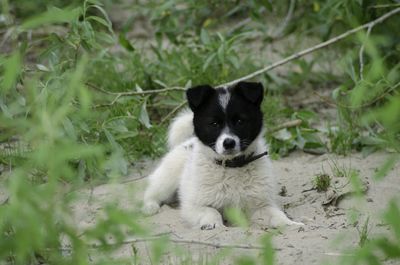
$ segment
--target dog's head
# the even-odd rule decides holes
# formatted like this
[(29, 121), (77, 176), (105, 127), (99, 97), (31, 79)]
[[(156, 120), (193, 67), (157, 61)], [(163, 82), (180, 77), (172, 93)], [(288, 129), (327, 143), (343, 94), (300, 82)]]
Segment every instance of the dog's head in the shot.
[(204, 85), (191, 88), (187, 90), (187, 97), (189, 105), (194, 114), (193, 122), (195, 134), (203, 144), (213, 149), (217, 154), (224, 155), (235, 155), (245, 150), (258, 136), (262, 128), (262, 113), (260, 107), (264, 93), (262, 83), (246, 82), (240, 82), (233, 86), (228, 88), (214, 88), (208, 85)]

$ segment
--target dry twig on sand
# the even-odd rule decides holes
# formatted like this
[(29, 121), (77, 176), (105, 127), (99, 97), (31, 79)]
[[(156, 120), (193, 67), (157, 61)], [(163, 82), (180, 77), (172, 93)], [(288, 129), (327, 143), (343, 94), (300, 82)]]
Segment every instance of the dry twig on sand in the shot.
[[(244, 244), (229, 244), (213, 242), (197, 240), (174, 239), (173, 239), (169, 239), (169, 242), (172, 242), (178, 244), (191, 244), (207, 246), (217, 248), (226, 248), (247, 249), (263, 249), (264, 247), (260, 245)], [(147, 242), (157, 240), (161, 238), (161, 236), (156, 235), (156, 236), (141, 238), (136, 238), (116, 243), (110, 243), (109, 246), (113, 246), (131, 244), (142, 242)], [(102, 245), (94, 245), (91, 247), (95, 248), (99, 248), (104, 246)]]

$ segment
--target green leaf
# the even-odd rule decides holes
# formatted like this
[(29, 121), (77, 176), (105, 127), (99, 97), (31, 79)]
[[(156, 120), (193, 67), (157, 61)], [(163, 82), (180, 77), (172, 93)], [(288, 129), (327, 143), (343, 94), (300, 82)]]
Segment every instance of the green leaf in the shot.
[(278, 131), (273, 134), (273, 137), (279, 140), (286, 141), (292, 139), (292, 134), (285, 128), (283, 129), (282, 129)]
[(135, 88), (137, 92), (143, 92), (143, 89), (137, 84), (135, 84)]
[(249, 223), (245, 215), (240, 209), (236, 208), (227, 208), (224, 212), (224, 216), (226, 216), (229, 222), (235, 225), (243, 227), (247, 227), (249, 224)]
[[(103, 42), (107, 44), (111, 45), (115, 44), (115, 40), (113, 36), (109, 34), (108, 34), (105, 32), (98, 32), (97, 30), (96, 34), (96, 38), (98, 41), (99, 42)], [(101, 48), (100, 45), (99, 48)]]
[(73, 124), (69, 118), (65, 118), (63, 121), (63, 126), (65, 131), (67, 135), (67, 136), (75, 140), (77, 139), (77, 135)]
[(158, 79), (154, 80), (154, 84), (155, 83), (159, 85), (164, 88), (167, 88), (169, 86), (160, 80), (156, 80)]
[(363, 185), (360, 179), (359, 175), (356, 171), (352, 171), (349, 177), (350, 182), (352, 186), (354, 189), (355, 195), (360, 197), (362, 195), (363, 189)]
[(42, 64), (36, 64), (37, 69), (44, 72), (50, 72), (50, 69), (46, 66)]
[(273, 11), (273, 7), (271, 2), (273, 1), (267, 0), (262, 0), (260, 1), (263, 6), (271, 12)]
[(223, 44), (220, 44), (222, 45), (218, 48), (217, 53), (218, 58), (221, 64), (222, 63), (224, 62), (224, 57), (225, 49)]
[(121, 148), (121, 147), (116, 141), (114, 138), (114, 136), (105, 128), (103, 128), (103, 131), (107, 139), (113, 148), (113, 149), (118, 150), (122, 149)]
[(400, 247), (396, 244), (391, 242), (386, 239), (382, 239), (377, 241), (377, 244), (382, 250), (385, 254), (386, 257), (389, 258), (393, 259), (400, 258)]
[(204, 45), (209, 45), (211, 43), (209, 35), (207, 31), (203, 28), (201, 29), (200, 38), (201, 40)]
[(400, 210), (398, 206), (394, 200), (392, 200), (389, 204), (388, 211), (385, 213), (384, 218), (386, 222), (390, 225), (393, 230), (395, 237), (395, 238), (400, 239), (400, 221), (399, 223), (400, 217)]
[(109, 29), (110, 29), (111, 26), (109, 22), (104, 19), (97, 16), (90, 16), (85, 19), (90, 20), (92, 20), (97, 22), (103, 25)]
[(294, 113), (295, 117), (298, 118), (299, 118), (304, 121), (311, 120), (309, 119), (315, 118), (316, 114), (315, 112), (306, 110), (300, 110), (302, 111), (298, 111)]
[(228, 57), (228, 59), (236, 69), (240, 69), (240, 64), (239, 60), (236, 56), (232, 55)]
[(379, 180), (386, 176), (389, 171), (393, 169), (394, 165), (398, 162), (400, 158), (398, 154), (394, 154), (388, 158), (378, 170), (375, 174), (374, 177), (375, 179)]
[(120, 45), (126, 49), (126, 50), (131, 51), (131, 52), (135, 50), (135, 48), (134, 48), (126, 37), (124, 33), (121, 32), (119, 35), (119, 41)]
[(206, 60), (202, 68), (202, 71), (205, 72), (212, 61), (215, 58), (216, 54), (217, 53), (214, 53), (210, 55)]
[(150, 128), (153, 126), (150, 123), (150, 121), (146, 106), (146, 101), (142, 104), (141, 108), (139, 120), (146, 128)]
[(18, 52), (14, 52), (9, 58), (7, 58), (4, 64), (4, 73), (3, 80), (1, 84), (0, 90), (4, 93), (11, 89), (15, 84), (17, 79), (21, 71), (21, 57), (19, 53)]
[(89, 8), (94, 8), (100, 11), (104, 17), (107, 21), (108, 28), (110, 32), (113, 32), (112, 27), (112, 23), (108, 16), (106, 11), (98, 4), (94, 4), (96, 5), (90, 5)]
[(275, 260), (275, 251), (272, 244), (272, 236), (271, 234), (267, 234), (261, 238), (261, 242), (263, 246), (262, 252), (262, 256), (263, 260), (262, 264), (269, 265), (273, 265)]
[(152, 262), (155, 264), (161, 264), (160, 261), (164, 253), (165, 253), (169, 242), (167, 237), (163, 236), (165, 237), (161, 237), (153, 241), (151, 244)]
[(236, 261), (235, 259), (235, 264), (240, 265), (256, 265), (257, 263), (255, 259), (254, 258), (254, 257), (243, 255), (242, 255), (238, 257)]
[(8, 105), (5, 105), (2, 98), (0, 96), (0, 108), (2, 112), (3, 115), (8, 118), (12, 118), (13, 115), (11, 113), (8, 107), (6, 106)]
[(189, 79), (186, 83), (184, 87), (184, 88), (188, 89), (188, 88), (192, 87), (192, 80)]

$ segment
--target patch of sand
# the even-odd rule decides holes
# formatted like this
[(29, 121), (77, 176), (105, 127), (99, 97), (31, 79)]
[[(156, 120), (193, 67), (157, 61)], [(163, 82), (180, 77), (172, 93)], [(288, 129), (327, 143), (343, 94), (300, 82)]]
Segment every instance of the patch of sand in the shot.
[[(346, 255), (346, 251), (358, 246), (359, 238), (359, 231), (369, 216), (369, 237), (388, 232), (388, 227), (382, 223), (381, 216), (390, 198), (399, 201), (400, 187), (400, 162), (396, 165), (382, 181), (376, 181), (373, 177), (376, 171), (390, 155), (385, 153), (374, 153), (364, 158), (359, 153), (344, 157), (328, 154), (317, 156), (296, 152), (287, 157), (273, 162), (277, 175), (278, 187), (286, 189), (285, 196), (278, 196), (279, 203), (293, 220), (305, 222), (305, 227), (290, 227), (280, 230), (265, 230), (254, 227), (243, 228), (237, 227), (229, 227), (207, 231), (191, 228), (182, 221), (177, 208), (164, 205), (159, 213), (153, 216), (143, 218), (140, 222), (153, 231), (148, 238), (132, 238), (130, 244), (125, 244), (115, 253), (116, 257), (126, 257), (132, 259), (136, 254), (144, 264), (152, 263), (149, 253), (154, 239), (166, 234), (172, 241), (167, 249), (163, 261), (168, 264), (181, 264), (184, 258), (194, 259), (194, 264), (205, 264), (217, 259), (221, 264), (230, 264), (240, 255), (255, 256), (259, 255), (260, 238), (272, 232), (277, 264), (324, 264), (337, 261)], [(79, 192), (80, 199), (74, 206), (78, 224), (82, 228), (93, 226), (96, 216), (100, 213), (105, 205), (110, 203), (126, 209), (132, 209), (139, 207), (145, 184), (145, 177), (157, 164), (153, 162), (147, 162), (139, 171), (134, 167), (130, 178), (122, 183), (105, 184)], [(361, 197), (354, 196), (352, 184), (347, 176), (339, 176), (335, 167), (349, 175), (352, 170), (358, 172), (365, 195)], [(328, 174), (331, 178), (332, 187), (326, 192), (317, 192), (313, 187), (313, 178), (320, 173)], [(337, 203), (322, 205), (330, 201)], [(234, 248), (225, 248), (228, 244)], [(332, 200), (332, 196), (338, 200)]]

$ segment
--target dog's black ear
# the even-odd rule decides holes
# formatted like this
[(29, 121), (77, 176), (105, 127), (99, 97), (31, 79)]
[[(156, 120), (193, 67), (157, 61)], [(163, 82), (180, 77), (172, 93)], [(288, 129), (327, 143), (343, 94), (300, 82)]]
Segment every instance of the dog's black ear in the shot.
[(258, 82), (239, 82), (234, 88), (238, 93), (239, 94), (252, 103), (258, 105), (260, 105), (263, 99), (264, 93), (264, 89), (262, 84)]
[(190, 107), (192, 111), (194, 111), (200, 106), (214, 93), (215, 93), (215, 89), (208, 85), (201, 85), (191, 88), (189, 88), (186, 92), (186, 94), (189, 106)]

